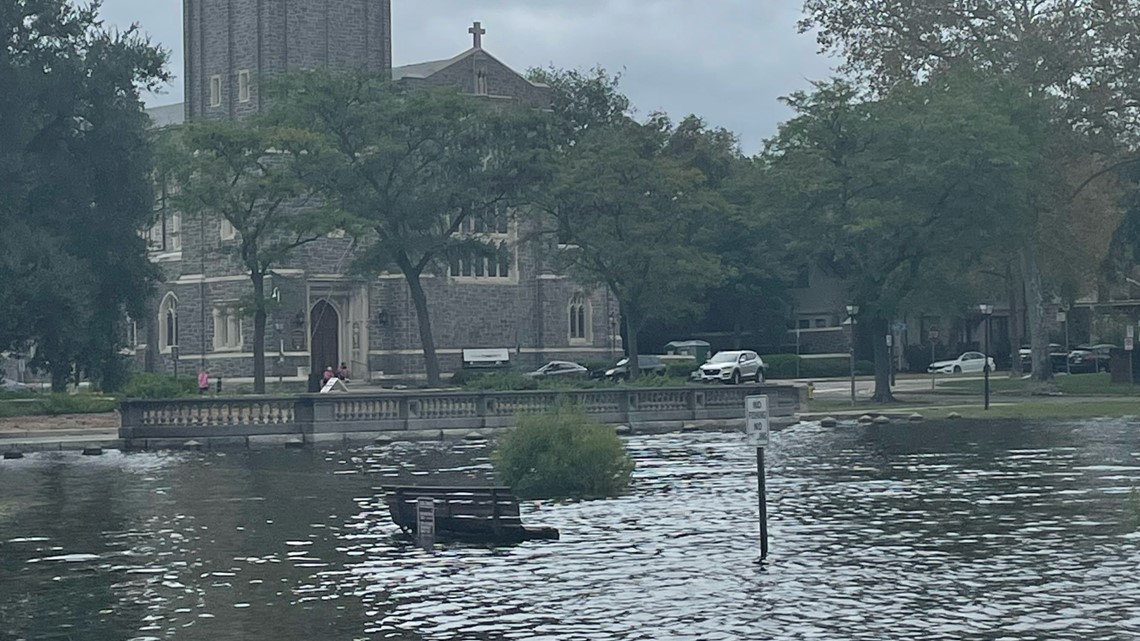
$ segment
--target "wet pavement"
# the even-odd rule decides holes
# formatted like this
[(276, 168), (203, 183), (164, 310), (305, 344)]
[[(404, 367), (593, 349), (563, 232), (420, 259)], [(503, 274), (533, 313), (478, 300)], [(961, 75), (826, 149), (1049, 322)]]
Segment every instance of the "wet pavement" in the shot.
[(0, 639), (496, 639), (1140, 639), (1140, 536), (1129, 529), (1128, 492), (1140, 477), (1140, 435), (1128, 419), (1040, 423), (982, 422), (825, 428), (807, 422), (775, 433), (767, 454), (771, 552), (768, 564), (758, 564), (755, 454), (733, 434), (692, 433), (634, 437), (627, 442), (639, 465), (629, 495), (617, 499), (566, 504), (524, 503), (524, 523), (559, 527), (563, 539), (497, 549), (455, 546), (424, 553), (401, 539), (387, 514), (379, 488), (387, 483), (480, 482), (490, 470), (485, 444), (402, 444), (353, 450), (109, 453), (95, 459), (71, 453), (38, 453), (0, 466)]

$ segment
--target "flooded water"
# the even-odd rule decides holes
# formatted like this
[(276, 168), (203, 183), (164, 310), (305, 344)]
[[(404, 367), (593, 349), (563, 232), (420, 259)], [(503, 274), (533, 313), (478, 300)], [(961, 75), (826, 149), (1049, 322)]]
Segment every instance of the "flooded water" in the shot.
[(453, 547), (421, 552), (398, 538), (376, 487), (401, 481), (452, 482), (484, 478), (490, 468), (481, 445), (407, 445), (344, 451), (272, 451), (109, 455), (42, 454), (0, 465), (0, 640), (248, 639), (295, 640), (418, 639), (836, 639), (1140, 639), (1140, 536), (1126, 528), (1128, 492), (1140, 477), (1140, 437), (1133, 422), (1118, 419), (1053, 424), (973, 423), (824, 428), (806, 423), (775, 433), (767, 454), (771, 552), (768, 564), (758, 564), (755, 457), (733, 434), (692, 434), (634, 437), (628, 443), (639, 464), (631, 493), (621, 499), (569, 504), (524, 504), (524, 522), (560, 527), (563, 539), (497, 549)]

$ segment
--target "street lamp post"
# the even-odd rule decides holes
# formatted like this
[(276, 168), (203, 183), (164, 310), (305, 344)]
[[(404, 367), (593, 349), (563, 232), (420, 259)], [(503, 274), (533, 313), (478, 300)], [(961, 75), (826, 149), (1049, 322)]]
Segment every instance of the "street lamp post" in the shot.
[(985, 344), (983, 369), (984, 373), (984, 409), (988, 410), (990, 406), (990, 374), (991, 322), (993, 310), (993, 306), (988, 304), (981, 304), (979, 308), (985, 319)]
[(1070, 351), (1069, 342), (1069, 324), (1067, 321), (1067, 311), (1063, 306), (1057, 313), (1057, 320), (1063, 324), (1065, 345), (1064, 350), (1066, 354), (1066, 373), (1071, 375), (1071, 365), (1067, 355)]
[(850, 321), (851, 329), (849, 352), (850, 372), (850, 394), (852, 408), (856, 403), (855, 356), (856, 324), (856, 317), (860, 308), (856, 305), (847, 305), (846, 310)]

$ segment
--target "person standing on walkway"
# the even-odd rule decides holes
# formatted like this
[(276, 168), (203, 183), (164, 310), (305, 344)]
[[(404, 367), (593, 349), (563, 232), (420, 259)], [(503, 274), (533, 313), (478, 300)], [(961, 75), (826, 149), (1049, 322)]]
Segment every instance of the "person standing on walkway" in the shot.
[(210, 383), (209, 379), (209, 375), (206, 369), (199, 370), (197, 382), (200, 395), (206, 395), (209, 390)]

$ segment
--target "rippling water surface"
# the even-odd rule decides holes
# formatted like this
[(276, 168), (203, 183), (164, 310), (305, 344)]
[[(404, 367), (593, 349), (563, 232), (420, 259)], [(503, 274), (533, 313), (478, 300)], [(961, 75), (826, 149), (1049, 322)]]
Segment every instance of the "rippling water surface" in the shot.
[(768, 564), (758, 564), (755, 454), (729, 433), (634, 437), (628, 443), (639, 464), (631, 493), (620, 499), (570, 504), (524, 503), (524, 522), (560, 527), (563, 539), (498, 549), (451, 547), (424, 553), (399, 539), (376, 488), (399, 482), (476, 482), (490, 472), (483, 445), (405, 445), (344, 451), (284, 451), (34, 456), (0, 465), (0, 639), (269, 639), (273, 641), (383, 639), (1082, 639), (1140, 639), (1140, 536), (1126, 529), (1128, 492), (1140, 477), (1140, 437), (1130, 420), (1051, 424), (965, 423), (826, 429), (806, 423), (776, 433), (767, 454), (771, 552)]

